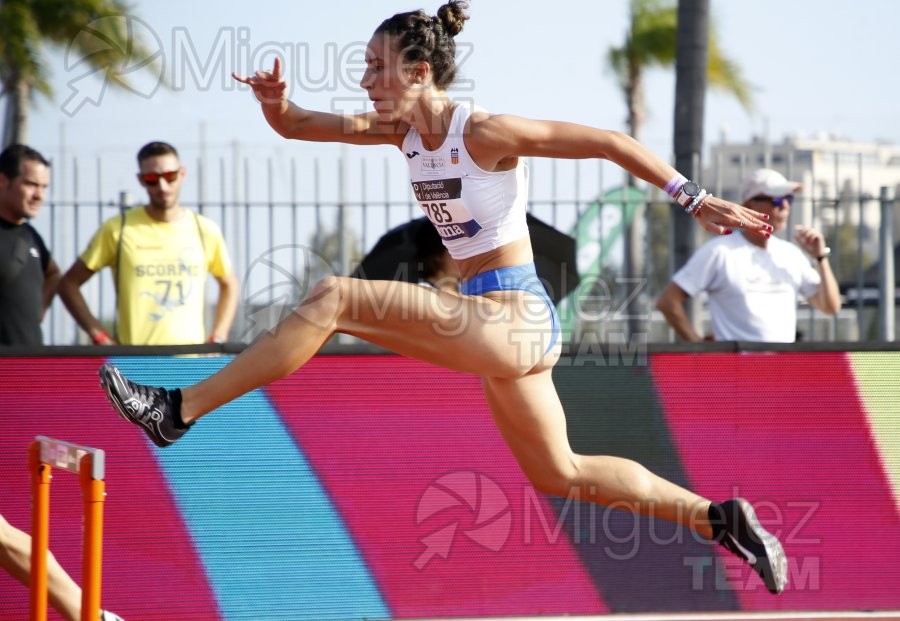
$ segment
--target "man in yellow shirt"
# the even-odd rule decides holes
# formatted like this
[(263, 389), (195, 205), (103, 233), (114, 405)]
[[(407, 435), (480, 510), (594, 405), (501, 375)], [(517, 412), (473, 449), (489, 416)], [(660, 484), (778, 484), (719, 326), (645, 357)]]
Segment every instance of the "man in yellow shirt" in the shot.
[[(152, 142), (141, 148), (137, 156), (139, 167), (138, 179), (147, 192), (149, 201), (147, 205), (134, 208), (103, 223), (85, 250), (63, 277), (59, 286), (59, 295), (74, 318), (96, 344), (166, 345), (193, 344), (209, 341), (223, 342), (227, 339), (237, 307), (238, 287), (220, 228), (210, 219), (182, 207), (179, 203), (179, 194), (185, 175), (174, 146), (161, 142)], [(103, 267), (111, 267), (117, 293), (117, 331), (115, 339), (109, 335), (88, 306), (81, 292), (81, 286)], [(204, 324), (205, 285), (208, 275), (212, 275), (219, 285), (219, 294), (212, 329), (207, 333)]]

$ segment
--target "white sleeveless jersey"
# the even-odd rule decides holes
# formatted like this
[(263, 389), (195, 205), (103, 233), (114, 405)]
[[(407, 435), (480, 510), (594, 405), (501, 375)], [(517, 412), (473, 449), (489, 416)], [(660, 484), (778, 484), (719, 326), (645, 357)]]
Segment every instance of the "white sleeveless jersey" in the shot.
[(401, 147), (407, 158), (414, 194), (424, 213), (436, 228), (451, 256), (455, 259), (466, 259), (528, 236), (526, 213), (528, 185), (527, 168), (521, 157), (515, 169), (501, 172), (488, 172), (480, 168), (469, 155), (464, 142), (466, 123), (472, 111), (467, 105), (458, 104), (453, 113), (448, 134), (443, 144), (436, 150), (430, 151), (425, 148), (417, 129), (409, 129)]

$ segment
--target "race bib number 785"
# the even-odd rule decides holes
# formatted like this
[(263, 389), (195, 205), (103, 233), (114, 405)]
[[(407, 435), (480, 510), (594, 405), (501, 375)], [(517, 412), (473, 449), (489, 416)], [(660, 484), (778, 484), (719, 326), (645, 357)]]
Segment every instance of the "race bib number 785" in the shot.
[(442, 239), (447, 240), (454, 240), (462, 238), (471, 238), (480, 231), (482, 227), (467, 210), (461, 198), (462, 180), (457, 178), (412, 182), (412, 188), (422, 210), (435, 227)]

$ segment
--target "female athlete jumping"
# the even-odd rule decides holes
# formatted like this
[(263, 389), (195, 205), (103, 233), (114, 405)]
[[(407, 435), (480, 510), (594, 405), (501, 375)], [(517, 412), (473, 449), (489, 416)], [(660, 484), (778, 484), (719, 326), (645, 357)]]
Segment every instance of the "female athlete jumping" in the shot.
[(526, 221), (527, 185), (526, 157), (607, 158), (640, 178), (667, 190), (708, 231), (723, 235), (740, 226), (766, 236), (772, 230), (759, 213), (711, 196), (630, 137), (619, 133), (563, 122), (534, 120), (506, 114), (493, 114), (452, 101), (446, 91), (456, 75), (454, 39), (468, 18), (466, 2), (450, 1), (433, 17), (422, 11), (399, 13), (381, 23), (367, 44), (366, 67), (361, 83), (372, 103), (372, 112), (347, 115), (306, 110), (288, 101), (280, 61), (271, 70), (234, 78), (253, 89), (269, 125), (286, 139), (397, 146), (409, 166), (413, 192), (460, 269), (460, 292), (428, 288), (406, 283), (327, 277), (317, 284), (309, 297), (273, 333), (256, 341), (220, 371), (196, 384), (173, 391), (131, 383), (109, 364), (100, 369), (101, 383), (119, 414), (142, 427), (157, 445), (166, 446), (185, 434), (194, 421), (235, 398), (296, 371), (335, 333), (351, 334), (406, 356), (480, 376), (488, 403), (500, 431), (527, 477), (539, 491), (566, 497), (577, 491), (579, 498), (606, 505), (625, 506), (677, 522), (720, 543), (752, 564), (772, 593), (782, 592), (787, 579), (787, 562), (779, 541), (760, 526), (749, 503), (739, 498), (716, 504), (653, 474), (634, 461), (617, 457), (574, 454), (567, 439), (565, 417), (550, 374), (560, 354), (559, 323), (553, 306), (535, 274)]

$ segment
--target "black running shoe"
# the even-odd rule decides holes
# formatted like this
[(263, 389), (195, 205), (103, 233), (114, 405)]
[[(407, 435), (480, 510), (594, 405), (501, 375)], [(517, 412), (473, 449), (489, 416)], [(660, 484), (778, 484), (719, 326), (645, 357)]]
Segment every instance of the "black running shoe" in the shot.
[(750, 564), (763, 580), (768, 591), (774, 594), (780, 594), (788, 582), (787, 569), (787, 559), (781, 544), (776, 537), (762, 527), (750, 503), (738, 497), (719, 504), (724, 513), (724, 528), (717, 539), (721, 545)]
[(188, 431), (188, 427), (177, 427), (174, 422), (176, 414), (169, 392), (162, 388), (156, 388), (134, 383), (126, 379), (117, 368), (106, 362), (99, 370), (100, 384), (113, 406), (123, 418), (142, 427), (151, 440), (159, 447), (165, 447), (175, 442)]

